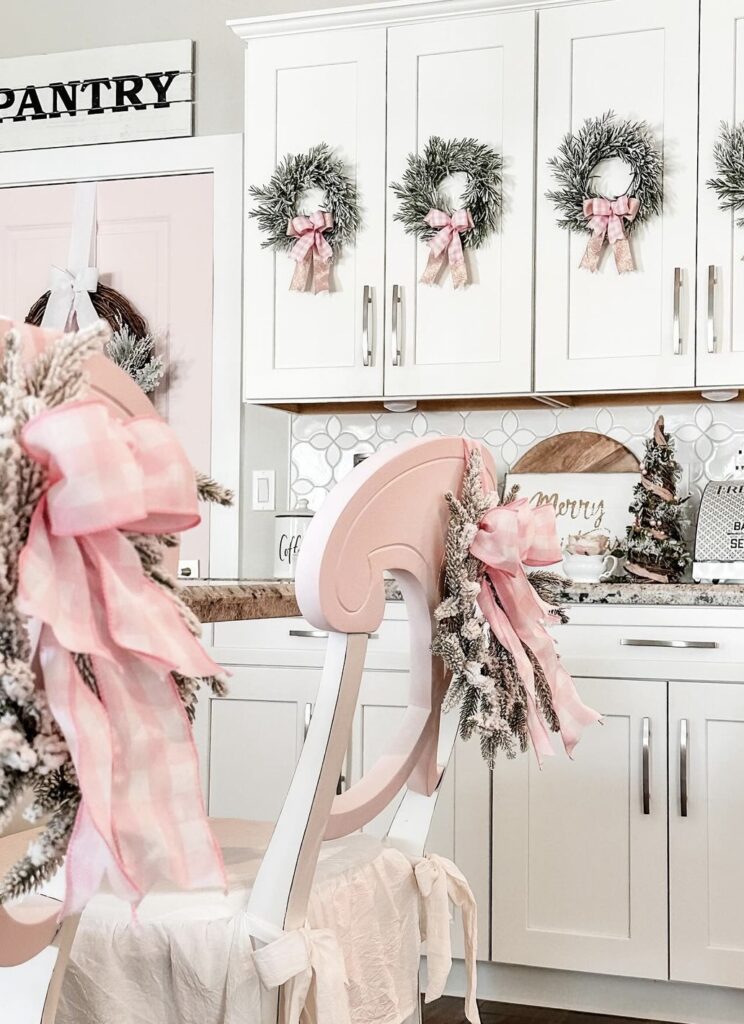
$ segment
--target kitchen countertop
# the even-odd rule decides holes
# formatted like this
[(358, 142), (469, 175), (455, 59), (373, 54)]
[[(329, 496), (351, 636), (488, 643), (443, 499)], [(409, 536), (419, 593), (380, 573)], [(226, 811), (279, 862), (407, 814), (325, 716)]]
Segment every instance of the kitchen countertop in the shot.
[[(197, 617), (204, 623), (226, 621), (299, 616), (300, 612), (295, 599), (293, 580), (253, 580), (234, 579), (230, 580), (197, 580), (184, 582), (183, 597)], [(641, 584), (629, 582), (572, 583), (568, 582), (560, 594), (560, 603), (567, 605), (633, 605), (719, 607), (744, 607), (744, 584)], [(389, 581), (386, 586), (388, 600), (400, 600), (400, 594), (394, 582)]]

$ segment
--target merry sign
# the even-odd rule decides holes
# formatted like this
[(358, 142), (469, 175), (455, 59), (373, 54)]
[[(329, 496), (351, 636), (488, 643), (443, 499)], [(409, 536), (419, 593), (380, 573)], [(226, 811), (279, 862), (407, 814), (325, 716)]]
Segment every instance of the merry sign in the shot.
[(189, 39), (173, 42), (139, 44), (40, 56), (0, 59), (0, 151), (192, 135), (193, 87), (193, 45)]

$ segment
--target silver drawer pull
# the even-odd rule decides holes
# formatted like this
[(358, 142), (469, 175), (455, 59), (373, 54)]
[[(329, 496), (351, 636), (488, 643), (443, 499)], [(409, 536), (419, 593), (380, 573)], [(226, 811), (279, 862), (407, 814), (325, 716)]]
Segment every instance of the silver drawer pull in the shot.
[(392, 346), (393, 350), (392, 357), (392, 366), (397, 367), (402, 366), (402, 355), (400, 335), (400, 326), (399, 321), (401, 300), (401, 287), (397, 284), (392, 287), (391, 326)]
[(680, 776), (679, 780), (680, 794), (680, 817), (688, 817), (688, 769), (689, 747), (689, 723), (687, 719), (681, 719), (680, 724), (679, 747), (679, 770)]
[(368, 367), (372, 365), (372, 356), (373, 356), (369, 325), (369, 317), (372, 300), (371, 290), (370, 286), (365, 285), (363, 289), (362, 328), (362, 350), (363, 366)]
[(716, 354), (717, 342), (715, 327), (715, 291), (717, 283), (717, 267), (714, 265), (709, 265), (708, 270), (708, 296), (707, 319), (707, 350), (709, 354)]
[(645, 816), (650, 814), (650, 757), (651, 725), (649, 717), (644, 717), (642, 721), (642, 812)]
[(673, 355), (683, 355), (683, 344), (681, 331), (680, 312), (682, 284), (682, 269), (677, 266), (674, 270), (673, 316)]
[[(329, 635), (326, 631), (311, 629), (289, 629), (289, 637), (302, 638), (308, 638), (327, 639)], [(368, 635), (370, 640), (379, 638), (379, 633), (373, 633)]]
[(719, 648), (719, 643), (715, 641), (666, 640), (656, 639), (633, 638), (623, 638), (619, 641), (622, 646), (645, 647), (672, 648), (703, 649), (710, 650)]
[(307, 738), (312, 718), (313, 710), (313, 705), (310, 701), (305, 704), (304, 718), (303, 739), (303, 743)]

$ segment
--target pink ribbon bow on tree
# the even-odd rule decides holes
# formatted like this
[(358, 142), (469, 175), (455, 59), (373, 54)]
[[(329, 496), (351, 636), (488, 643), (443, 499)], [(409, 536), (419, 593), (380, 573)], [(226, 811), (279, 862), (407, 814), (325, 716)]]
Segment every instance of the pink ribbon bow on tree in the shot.
[(424, 284), (434, 284), (447, 258), (449, 262), (454, 287), (458, 288), (468, 283), (468, 276), (460, 234), (473, 228), (472, 216), (467, 208), (463, 208), (450, 215), (440, 209), (431, 209), (424, 219), (426, 224), (433, 228), (441, 229), (426, 242), (431, 251), (425, 268), (420, 280)]
[[(528, 697), (528, 731), (538, 759), (553, 753), (546, 724), (540, 713), (536, 696), (534, 668), (524, 648), (529, 648), (542, 669), (552, 693), (553, 706), (559, 719), (561, 735), (566, 752), (570, 754), (578, 742), (584, 727), (599, 720), (601, 716), (581, 702), (571, 677), (559, 661), (554, 642), (546, 628), (551, 607), (540, 599), (525, 574), (523, 564), (535, 567), (554, 564), (562, 558), (555, 522), (555, 513), (551, 504), (532, 508), (526, 498), (495, 507), (487, 512), (470, 547), (470, 552), (485, 564), (487, 579), (483, 578), (478, 603), (495, 636), (513, 657)], [(494, 600), (491, 584), (501, 605)]]
[(330, 213), (319, 210), (308, 216), (298, 216), (291, 219), (288, 224), (287, 235), (298, 239), (290, 252), (290, 256), (297, 264), (290, 285), (290, 291), (306, 291), (311, 267), (313, 272), (313, 290), (315, 294), (329, 291), (330, 277), (330, 262), (334, 252), (323, 233), (333, 227), (333, 219)]
[[(185, 625), (174, 603), (144, 574), (136, 550), (121, 530), (142, 533), (181, 532), (200, 522), (193, 471), (171, 428), (153, 417), (117, 422), (102, 402), (86, 401), (61, 406), (31, 419), (21, 433), (24, 451), (47, 471), (46, 489), (33, 514), (28, 539), (20, 558), (18, 608), (40, 623), (39, 662), (49, 706), (68, 744), (83, 795), (66, 858), (66, 896), (62, 914), (79, 912), (107, 875), (116, 894), (135, 904), (157, 882), (168, 881), (181, 888), (226, 887), (222, 859), (208, 826), (200, 790), (197, 761), (190, 727), (171, 672), (202, 678), (220, 671)], [(89, 655), (99, 694), (83, 680), (73, 655)]]
[(580, 266), (594, 273), (598, 270), (600, 256), (606, 238), (613, 249), (617, 269), (619, 273), (624, 273), (635, 269), (633, 258), (625, 231), (623, 221), (634, 221), (641, 205), (636, 197), (623, 196), (611, 201), (602, 197), (586, 198), (583, 203), (583, 212), (593, 233), (587, 244)]

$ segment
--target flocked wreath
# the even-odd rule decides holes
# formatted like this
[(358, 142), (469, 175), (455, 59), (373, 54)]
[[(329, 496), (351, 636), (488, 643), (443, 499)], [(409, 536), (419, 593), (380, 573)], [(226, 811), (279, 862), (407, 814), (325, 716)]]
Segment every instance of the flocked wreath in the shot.
[[(351, 245), (361, 225), (361, 217), (357, 185), (347, 173), (343, 162), (326, 143), (320, 143), (305, 153), (285, 155), (266, 186), (250, 186), (249, 192), (259, 203), (250, 213), (266, 236), (261, 246), (288, 253), (298, 263), (290, 289), (304, 292), (313, 269), (313, 292), (329, 291), (330, 263), (344, 245)], [(322, 208), (307, 215), (301, 212), (303, 199), (309, 189), (318, 189), (324, 193)]]
[[(587, 119), (576, 133), (568, 133), (561, 142), (558, 153), (548, 161), (559, 187), (546, 193), (558, 213), (558, 225), (563, 228), (591, 235), (581, 265), (593, 271), (597, 269), (605, 238), (612, 244), (619, 272), (635, 269), (626, 234), (662, 211), (663, 197), (663, 158), (647, 122), (616, 119), (611, 109), (599, 117)], [(598, 162), (616, 157), (628, 165), (632, 173), (630, 184), (623, 195), (611, 198), (599, 195), (594, 184), (595, 170)]]
[[(717, 177), (708, 180), (706, 184), (716, 193), (721, 210), (740, 211), (744, 206), (744, 122), (731, 126), (722, 121), (719, 138), (714, 147), (713, 155), (718, 173)], [(744, 217), (740, 217), (736, 222), (739, 227), (744, 226)]]
[[(391, 183), (391, 189), (400, 202), (393, 219), (402, 224), (407, 232), (429, 244), (431, 253), (421, 281), (433, 284), (448, 257), (455, 287), (467, 283), (467, 273), (462, 252), (463, 247), (477, 249), (497, 230), (502, 204), (502, 157), (491, 146), (471, 138), (445, 140), (433, 135), (425, 145), (422, 153), (409, 155), (406, 169), (400, 182)], [(442, 192), (441, 187), (446, 178), (456, 173), (463, 173), (467, 180), (462, 199), (462, 208), (454, 211)]]

